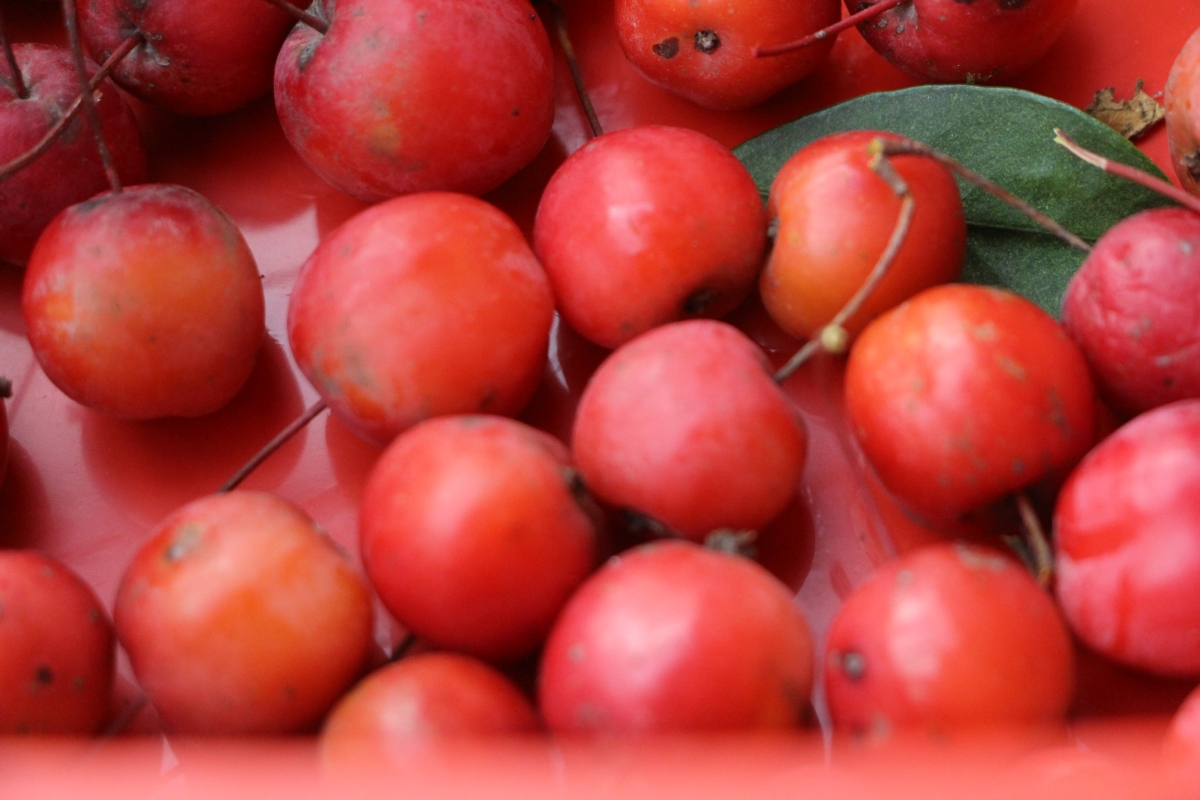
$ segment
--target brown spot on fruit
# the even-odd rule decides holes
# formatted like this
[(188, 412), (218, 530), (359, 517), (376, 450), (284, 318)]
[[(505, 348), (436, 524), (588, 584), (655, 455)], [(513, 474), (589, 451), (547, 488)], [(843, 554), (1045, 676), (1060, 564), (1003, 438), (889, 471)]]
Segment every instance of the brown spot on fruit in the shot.
[(672, 37), (653, 45), (652, 50), (655, 54), (665, 59), (670, 59), (676, 56), (679, 51), (679, 41), (677, 37)]
[(713, 54), (720, 46), (721, 42), (716, 32), (711, 30), (703, 30), (695, 32), (694, 41), (694, 47), (701, 52), (707, 54)]

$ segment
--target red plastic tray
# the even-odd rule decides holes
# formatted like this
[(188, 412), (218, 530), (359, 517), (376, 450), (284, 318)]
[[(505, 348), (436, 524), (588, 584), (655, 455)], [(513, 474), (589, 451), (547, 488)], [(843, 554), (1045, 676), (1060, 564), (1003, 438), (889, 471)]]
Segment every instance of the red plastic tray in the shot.
[[(286, 144), (269, 98), (235, 114), (203, 120), (177, 118), (136, 104), (156, 180), (193, 186), (230, 214), (244, 232), (265, 278), (269, 340), (248, 386), (226, 409), (200, 420), (131, 423), (109, 420), (66, 399), (41, 373), (24, 338), (19, 305), (22, 273), (0, 267), (0, 371), (13, 381), (10, 462), (0, 493), (0, 547), (39, 547), (68, 562), (110, 603), (124, 566), (161, 517), (188, 500), (212, 492), (248, 457), (317, 398), (288, 353), (284, 323), (291, 282), (321, 236), (364, 207), (313, 176)], [(168, 788), (180, 796), (263, 796), (287, 791), (298, 798), (377, 790), (463, 795), (579, 796), (671, 792), (792, 796), (803, 790), (831, 796), (897, 796), (906, 784), (928, 797), (988, 782), (1014, 789), (1011, 765), (1026, 745), (1026, 736), (955, 745), (956, 764), (941, 750), (897, 753), (856, 770), (854, 753), (828, 752), (818, 731), (792, 737), (689, 738), (645, 745), (603, 743), (461, 745), (404, 767), (403, 786), (385, 769), (316, 779), (312, 740), (245, 744), (179, 742), (143, 737), (63, 748), (42, 741), (0, 744), (0, 791), (13, 798), (38, 793), (94, 797)], [(819, 635), (844, 595), (882, 561), (928, 535), (905, 521), (886, 500), (868, 488), (844, 432), (837, 365), (822, 362), (788, 385), (808, 424), (811, 440), (810, 465), (782, 537), (766, 544), (771, 567), (795, 588)], [(731, 147), (771, 127), (853, 96), (914, 84), (875, 54), (853, 30), (840, 36), (829, 62), (811, 76), (756, 109), (735, 113), (706, 111), (646, 83), (625, 60), (615, 40), (611, 2), (578, 0), (565, 4), (568, 24), (596, 110), (607, 131), (647, 122), (698, 128)], [(1071, 26), (1053, 50), (1015, 85), (1083, 107), (1105, 86), (1127, 97), (1140, 78), (1151, 95), (1162, 91), (1171, 61), (1200, 20), (1198, 0), (1150, 4), (1136, 0), (1081, 0)], [(253, 474), (244, 486), (278, 493), (300, 504), (352, 552), (356, 549), (357, 497), (378, 451), (323, 414)], [(1079, 743), (1141, 763), (1154, 756), (1164, 723), (1192, 683), (1150, 679), (1085, 654), (1073, 730), (1048, 734), (1048, 741)], [(556, 119), (551, 139), (534, 163), (489, 197), (529, 232), (541, 188), (557, 165), (588, 138), (585, 120), (559, 53)], [(603, 353), (557, 328), (543, 386), (524, 418), (565, 437), (577, 393)], [(54, 5), (7, 0), (4, 11), (17, 40), (62, 41)], [(737, 319), (778, 356), (796, 347), (749, 306)], [(1138, 145), (1170, 175), (1162, 128), (1143, 138)], [(155, 731), (153, 713), (143, 712), (129, 729), (137, 734)], [(139, 695), (123, 659), (124, 703)], [(397, 633), (382, 620), (378, 636), (386, 647)], [(1143, 790), (1158, 787), (1149, 774)]]

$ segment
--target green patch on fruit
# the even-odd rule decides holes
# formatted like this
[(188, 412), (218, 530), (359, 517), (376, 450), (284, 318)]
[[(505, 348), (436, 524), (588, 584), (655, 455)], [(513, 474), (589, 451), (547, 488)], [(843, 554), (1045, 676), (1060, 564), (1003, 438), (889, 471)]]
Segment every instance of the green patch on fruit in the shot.
[[(868, 129), (895, 133), (924, 143), (952, 157), (1026, 201), (1090, 243), (1117, 222), (1141, 210), (1171, 204), (1158, 194), (1110, 175), (1078, 159), (1053, 142), (1056, 126), (1088, 150), (1163, 178), (1162, 172), (1137, 148), (1106, 125), (1075, 108), (1044, 96), (1010, 88), (952, 85), (934, 85), (865, 95), (786, 124), (748, 141), (734, 150), (753, 176), (764, 198), (777, 172), (794, 153), (815, 140), (837, 132)], [(1015, 290), (1057, 316), (1067, 283), (1082, 262), (1084, 254), (1059, 241), (1023, 214), (983, 191), (960, 181), (969, 237), (963, 280)]]

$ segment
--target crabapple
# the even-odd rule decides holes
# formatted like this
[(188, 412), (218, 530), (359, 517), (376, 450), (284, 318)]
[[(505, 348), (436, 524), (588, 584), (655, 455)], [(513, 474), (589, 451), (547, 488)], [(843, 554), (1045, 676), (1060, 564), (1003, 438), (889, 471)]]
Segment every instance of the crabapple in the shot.
[(1200, 578), (1200, 400), (1183, 400), (1153, 409), (1127, 423), (1094, 448), (1074, 470), (1061, 490), (1054, 513), (1058, 597), (1069, 624), (1086, 645), (1124, 664), (1160, 674), (1200, 677), (1200, 609), (1195, 601), (1195, 588)]
[(1063, 300), (1062, 323), (1087, 358), (1100, 394), (1118, 411), (1129, 416), (1175, 400), (1200, 396), (1200, 321), (1195, 312), (1195, 298), (1200, 295), (1200, 214), (1181, 208), (1150, 209), (1126, 218), (1105, 232), (1069, 283)]
[(567, 604), (550, 634), (542, 657), (538, 691), (540, 707), (550, 729), (559, 733), (653, 733), (787, 727), (798, 725), (808, 706), (813, 679), (813, 645), (809, 628), (790, 591), (762, 567), (740, 556), (716, 552), (682, 540), (644, 544), (615, 557), (584, 583)]
[(299, 24), (285, 42), (275, 68), (275, 101), (283, 131), (302, 159), (321, 177), (339, 189), (369, 202), (418, 191), (440, 190), (483, 194), (497, 187), (533, 159), (548, 139), (554, 115), (552, 56), (545, 30), (527, 0), (340, 0), (328, 7), (331, 18), (325, 34)]
[[(52, 145), (28, 166), (0, 181), (0, 259), (21, 266), (25, 265), (39, 235), (56, 215), (71, 205), (82, 202), (110, 187), (85, 118), (77, 115)], [(20, 97), (6, 72), (0, 72), (0, 165), (9, 163), (35, 146), (79, 95), (79, 82), (69, 50), (40, 44), (17, 44), (13, 49), (28, 91), (28, 97)], [(97, 105), (104, 137), (120, 180), (128, 185), (145, 182), (148, 163), (134, 116), (110, 79), (104, 80), (97, 89)], [(97, 66), (88, 60), (89, 75), (95, 73)]]
[(649, 516), (683, 537), (701, 541), (716, 529), (758, 529), (782, 511), (797, 490), (805, 462), (807, 434), (796, 409), (773, 381), (768, 360), (760, 348), (736, 328), (715, 320), (689, 320), (657, 327), (617, 349), (599, 366), (580, 398), (572, 435), (572, 450), (585, 484), (596, 496), (609, 504)]
[(1193, 194), (1200, 195), (1200, 30), (1196, 30), (1187, 40), (1172, 64), (1165, 87), (1164, 105), (1168, 147), (1173, 167), (1182, 187)]
[(422, 419), (442, 414), (483, 412), (514, 416), (533, 397), (545, 363), (553, 314), (553, 298), (547, 277), (519, 229), (503, 212), (477, 198), (451, 193), (422, 193), (394, 199), (366, 209), (325, 238), (301, 269), (289, 301), (287, 328), (293, 354), (303, 372), (337, 415), (363, 437), (384, 444)]
[(1200, 779), (1200, 686), (1190, 693), (1184, 702), (1173, 716), (1164, 743), (1164, 750), (1169, 767), (1194, 786), (1196, 781)]
[[(854, 131), (827, 136), (801, 149), (786, 162), (774, 179), (768, 202), (768, 217), (778, 226), (774, 244), (758, 285), (767, 312), (788, 333), (805, 340), (814, 336), (842, 310), (861, 287), (887, 247), (902, 203), (887, 183), (871, 169), (869, 147), (875, 139), (898, 138), (883, 132)], [(854, 337), (868, 321), (920, 291), (958, 278), (966, 251), (966, 223), (957, 184), (947, 168), (927, 157), (898, 155), (889, 159), (912, 193), (914, 209), (907, 235), (885, 274), (860, 307), (842, 326)]]
[(703, 134), (686, 129), (661, 126), (640, 126), (599, 136), (572, 154), (551, 178), (540, 200), (533, 235), (534, 248), (550, 279), (560, 313), (570, 326), (591, 341), (611, 349), (656, 326), (686, 317), (721, 317), (733, 309), (749, 292), (760, 267), (766, 243), (766, 220), (758, 190), (748, 171), (726, 148)]
[(845, 398), (848, 421), (866, 457), (885, 486), (910, 511), (929, 522), (948, 522), (1073, 466), (1094, 441), (1096, 398), (1085, 358), (1057, 322), (1032, 302), (1005, 290), (966, 284), (951, 284), (928, 289), (874, 320), (861, 334), (851, 350), (846, 370)]
[(80, 30), (89, 53), (104, 61), (128, 37), (139, 33), (143, 40), (112, 72), (113, 80), (139, 99), (181, 114), (200, 116), (220, 114), (238, 109), (271, 90), (275, 59), (294, 21), (289, 14), (261, 0), (90, 0), (79, 4)]
[(596, 526), (589, 508), (577, 498), (582, 490), (565, 446), (549, 435), (512, 419), (482, 416), (443, 416), (417, 425), (396, 438), (374, 466), (361, 500), (360, 537), (363, 564), (383, 603), (405, 628), (432, 644), (491, 660), (512, 661), (537, 649), (572, 590), (592, 571), (598, 550)]
[(233, 221), (199, 194), (181, 186), (147, 184), (99, 196), (64, 210), (44, 231), (30, 259), (23, 288), (22, 308), (31, 346), (45, 373), (63, 392), (81, 404), (115, 417), (130, 419), (205, 415), (222, 407), (246, 384), (265, 334), (264, 290), (253, 256)]
[(118, 638), (130, 657), (135, 674), (165, 723), (176, 732), (199, 734), (251, 734), (301, 732), (313, 727), (365, 669), (374, 649), (371, 592), (345, 555), (306, 514), (289, 502), (266, 493), (237, 491), (200, 498), (171, 514), (146, 541), (127, 568), (118, 589), (114, 614)]
[(92, 589), (65, 565), (48, 556), (34, 551), (0, 551), (0, 735), (28, 734), (90, 735), (98, 732), (108, 715), (113, 685), (115, 654), (115, 637), (108, 616)]
[(741, 0), (617, 0), (615, 14), (620, 45), (627, 58), (648, 80), (703, 106), (716, 109), (739, 109), (754, 106), (811, 73), (826, 59), (832, 46), (832, 40), (772, 60), (756, 59), (754, 47), (787, 42), (833, 24), (840, 16), (838, 0)]
[(946, 728), (996, 723), (1051, 721), (1063, 717), (1073, 696), (1073, 650), (1068, 631), (1052, 599), (1019, 563), (991, 549), (962, 543), (928, 545), (882, 567), (845, 599), (830, 627), (825, 654), (824, 688), (835, 727), (879, 736), (895, 729), (942, 730)]

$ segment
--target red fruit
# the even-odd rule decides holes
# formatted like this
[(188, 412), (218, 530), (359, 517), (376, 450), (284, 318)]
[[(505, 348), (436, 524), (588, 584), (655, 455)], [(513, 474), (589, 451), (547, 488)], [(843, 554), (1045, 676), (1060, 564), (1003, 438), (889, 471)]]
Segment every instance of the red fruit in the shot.
[(1175, 400), (1200, 396), (1200, 319), (1195, 312), (1195, 298), (1200, 295), (1200, 215), (1182, 208), (1147, 210), (1119, 222), (1102, 236), (1069, 284), (1063, 302), (1062, 323), (1087, 358), (1101, 394), (1118, 411), (1130, 416)]
[(143, 185), (78, 204), (61, 213), (43, 233), (27, 267), (21, 304), (31, 346), (46, 375), (69, 397), (100, 412), (126, 419), (205, 415), (222, 407), (240, 390), (250, 375), (265, 334), (263, 287), (253, 256), (233, 221), (199, 194), (181, 186)]
[(255, 734), (309, 731), (362, 673), (373, 651), (371, 592), (343, 554), (309, 517), (289, 502), (265, 493), (235, 492), (201, 498), (173, 513), (143, 546), (124, 573), (115, 604), (116, 630), (138, 679), (165, 723), (176, 732), (204, 734)]
[(648, 332), (615, 351), (597, 370), (581, 396), (571, 442), (583, 481), (596, 496), (613, 505), (647, 515), (688, 539), (701, 540), (717, 528), (758, 529), (782, 511), (797, 490), (805, 461), (806, 433), (798, 413), (773, 381), (767, 357), (749, 338), (728, 324), (708, 319), (672, 323)]
[(487, 737), (534, 733), (541, 727), (532, 704), (506, 676), (484, 663), (457, 653), (435, 652), (413, 655), (387, 665), (366, 677), (339, 701), (324, 724), (320, 740), (324, 757), (334, 760), (361, 759), (375, 753), (411, 750), (422, 744), (450, 738)]
[(302, 268), (289, 302), (288, 335), (297, 363), (336, 414), (362, 436), (384, 444), (422, 419), (443, 414), (483, 412), (515, 416), (531, 398), (543, 372), (553, 314), (553, 299), (547, 278), (517, 226), (499, 210), (473, 197), (444, 193), (426, 193), (395, 199), (366, 210), (326, 237)]
[(741, 0), (617, 0), (615, 14), (620, 44), (626, 56), (647, 79), (705, 107), (720, 109), (749, 108), (811, 73), (824, 61), (832, 47), (832, 40), (774, 59), (757, 59), (754, 48), (789, 42), (825, 28), (839, 19), (838, 0)]
[(31, 734), (88, 735), (96, 733), (107, 718), (112, 692), (116, 641), (107, 615), (91, 588), (66, 566), (45, 555), (28, 551), (0, 551), (0, 735)]
[(433, 644), (493, 660), (513, 660), (528, 654), (540, 645), (567, 597), (593, 568), (597, 549), (595, 525), (578, 498), (581, 488), (565, 447), (548, 435), (513, 420), (479, 415), (428, 420), (399, 436), (375, 465), (363, 494), (360, 519), (362, 556), (368, 575), (389, 611), (409, 630)]
[(138, 98), (177, 113), (198, 116), (226, 113), (243, 106), (271, 90), (274, 61), (293, 22), (292, 16), (262, 0), (88, 0), (79, 4), (80, 30), (89, 52), (102, 62), (129, 36), (139, 32), (144, 39), (112, 72), (115, 81)]
[(552, 631), (542, 657), (538, 701), (549, 728), (558, 733), (652, 733), (788, 727), (798, 725), (808, 706), (813, 677), (813, 645), (808, 626), (788, 589), (757, 564), (740, 557), (708, 550), (687, 542), (658, 542), (636, 548), (616, 557), (587, 581), (571, 599)]
[(882, 735), (898, 727), (936, 731), (963, 726), (1050, 721), (1064, 716), (1073, 693), (1073, 650), (1068, 632), (1053, 602), (1024, 568), (994, 550), (960, 543), (925, 546), (881, 568), (847, 598), (831, 624), (826, 647), (825, 692), (836, 727)]
[(1187, 779), (1189, 786), (1194, 786), (1200, 778), (1200, 687), (1191, 692), (1172, 718), (1165, 740), (1164, 747), (1167, 763), (1173, 772)]
[(326, 35), (304, 25), (297, 26), (281, 50), (275, 72), (275, 103), (286, 136), (301, 157), (318, 174), (335, 187), (369, 202), (417, 191), (443, 190), (483, 194), (497, 187), (533, 159), (548, 138), (554, 114), (552, 58), (547, 35), (527, 0), (338, 0)]
[[(1004, 82), (1018, 75), (1040, 58), (1060, 36), (1071, 21), (1077, 0), (913, 0), (898, 5), (858, 25), (859, 30), (870, 45), (896, 67), (916, 78), (933, 82), (992, 83)], [(850, 12), (857, 12), (877, 4), (880, 0), (844, 0)]]
[(1187, 400), (1163, 406), (1137, 417), (1104, 440), (1080, 463), (1061, 491), (1054, 514), (1058, 596), (1069, 624), (1086, 644), (1113, 659), (1160, 674), (1200, 677), (1200, 608), (1195, 600), (1195, 588), (1200, 582), (1200, 400)]
[(656, 326), (687, 317), (721, 317), (730, 311), (748, 295), (761, 264), (766, 241), (766, 221), (757, 187), (745, 167), (725, 147), (702, 134), (681, 128), (642, 126), (603, 135), (577, 150), (555, 173), (542, 196), (534, 229), (534, 248), (552, 283), (560, 314), (572, 327), (590, 341), (612, 348)]
[(1095, 398), (1085, 359), (1060, 326), (1033, 303), (1007, 291), (966, 284), (954, 284), (928, 289), (867, 326), (850, 352), (845, 379), (846, 412), (862, 449), (885, 486), (909, 509), (928, 521), (943, 522), (982, 508), (1059, 471), (1071, 468), (1093, 442)]
[(1164, 107), (1169, 152), (1175, 172), (1182, 187), (1193, 194), (1200, 195), (1200, 30), (1196, 30), (1186, 42), (1173, 63), (1165, 87)]
[[(769, 314), (783, 330), (805, 340), (818, 334), (847, 304), (863, 285), (887, 246), (900, 213), (901, 200), (870, 166), (869, 146), (876, 138), (897, 139), (889, 134), (867, 130), (827, 136), (800, 150), (785, 163), (773, 181), (767, 212), (778, 229), (770, 256), (760, 278), (760, 293)], [(887, 272), (857, 312), (842, 327), (855, 336), (867, 322), (921, 290), (957, 279), (966, 253), (966, 223), (957, 184), (947, 168), (927, 157), (900, 156), (889, 159), (912, 193), (914, 209), (908, 232)]]
[[(39, 235), (59, 212), (110, 187), (85, 117), (79, 114), (51, 147), (27, 167), (0, 182), (0, 260), (24, 266)], [(0, 165), (7, 164), (36, 145), (80, 94), (78, 79), (70, 52), (63, 48), (34, 44), (16, 44), (13, 50), (30, 94), (25, 99), (18, 96), (6, 70), (0, 70)], [(96, 92), (102, 130), (119, 177), (127, 185), (146, 181), (147, 161), (135, 119), (111, 80), (104, 80)], [(89, 74), (94, 74), (98, 67), (87, 61)]]

